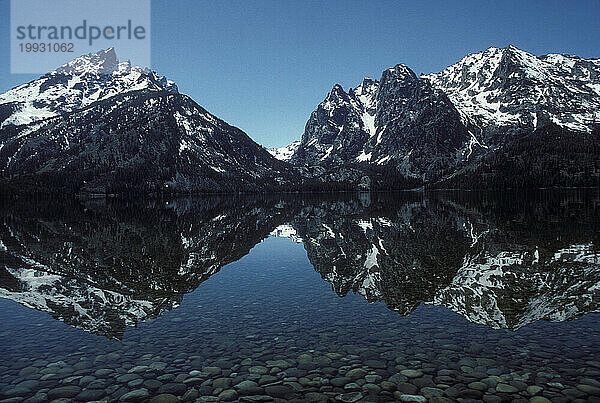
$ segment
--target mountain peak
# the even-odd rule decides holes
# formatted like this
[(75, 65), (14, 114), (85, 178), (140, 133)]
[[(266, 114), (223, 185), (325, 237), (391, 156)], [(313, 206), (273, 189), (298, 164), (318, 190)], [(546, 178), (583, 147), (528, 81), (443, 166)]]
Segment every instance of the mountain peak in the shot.
[(338, 83), (337, 83), (333, 86), (332, 91), (332, 93), (344, 92), (343, 87)]
[(119, 62), (114, 48), (107, 48), (109, 49), (99, 51), (95, 53), (90, 53), (79, 57), (63, 65), (54, 71), (58, 74), (80, 75), (86, 73), (99, 74), (109, 74), (118, 69)]
[(397, 65), (384, 71), (383, 75), (393, 76), (399, 79), (417, 79), (417, 77), (413, 70), (404, 64), (397, 64)]

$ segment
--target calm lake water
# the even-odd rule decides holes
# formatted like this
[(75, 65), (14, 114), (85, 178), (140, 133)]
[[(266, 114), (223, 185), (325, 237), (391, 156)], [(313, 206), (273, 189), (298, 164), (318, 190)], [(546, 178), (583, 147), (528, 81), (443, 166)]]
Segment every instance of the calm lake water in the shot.
[(600, 198), (597, 191), (544, 192), (460, 193), (345, 194), (313, 196), (204, 197), (163, 201), (0, 201), (0, 399), (13, 402), (78, 401), (370, 401), (600, 402), (600, 264)]

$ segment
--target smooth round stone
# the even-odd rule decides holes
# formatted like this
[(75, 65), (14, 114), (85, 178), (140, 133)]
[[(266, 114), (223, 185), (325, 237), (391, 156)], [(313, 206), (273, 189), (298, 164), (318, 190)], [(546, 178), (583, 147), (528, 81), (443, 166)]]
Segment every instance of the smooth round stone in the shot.
[(585, 393), (593, 395), (600, 395), (600, 387), (584, 384), (579, 384), (576, 388)]
[(518, 389), (515, 387), (511, 385), (502, 383), (500, 383), (496, 385), (496, 391), (502, 393), (514, 393), (518, 392)]
[(72, 398), (78, 395), (82, 390), (79, 386), (69, 385), (71, 386), (65, 386), (56, 388), (49, 390), (47, 394), (49, 399), (52, 400), (63, 398)]
[(203, 367), (202, 371), (211, 375), (218, 375), (222, 372), (221, 368), (214, 366), (206, 366), (208, 367)]
[(382, 381), (380, 384), (381, 388), (384, 390), (388, 391), (392, 391), (396, 390), (397, 386), (395, 383), (388, 381)]
[(386, 361), (378, 360), (367, 360), (363, 363), (367, 366), (377, 369), (386, 369), (387, 367), (387, 363)]
[(332, 363), (332, 359), (326, 356), (321, 356), (314, 358), (314, 360), (313, 360), (318, 366), (323, 367), (330, 365)]
[(475, 390), (486, 391), (489, 387), (486, 383), (476, 381), (478, 382), (472, 382), (468, 384), (468, 387)]
[(414, 385), (406, 382), (401, 382), (396, 385), (397, 390), (403, 394), (413, 395), (417, 393), (418, 392), (418, 388)]
[(382, 388), (377, 385), (372, 383), (366, 383), (366, 384), (362, 386), (362, 391), (367, 394), (368, 394), (378, 395)]
[(346, 393), (336, 396), (336, 400), (343, 402), (356, 402), (362, 399), (364, 395), (360, 392), (349, 392), (351, 393)]
[[(23, 403), (44, 403), (48, 402), (48, 398), (46, 393), (36, 393), (35, 395), (23, 401)], [(20, 398), (18, 398), (20, 403)]]
[(20, 382), (15, 386), (15, 388), (29, 390), (27, 391), (31, 392), (39, 387), (39, 381), (35, 380), (28, 380)]
[(267, 374), (269, 373), (269, 369), (267, 367), (261, 366), (253, 366), (248, 369), (248, 372), (251, 374), (255, 374), (262, 375)]
[(80, 393), (76, 396), (76, 400), (86, 402), (99, 400), (106, 394), (105, 390), (99, 389), (85, 389)]
[(122, 375), (116, 378), (117, 382), (122, 383), (127, 383), (135, 379), (139, 379), (141, 378), (139, 375), (135, 374), (124, 374), (126, 375)]
[[(277, 367), (281, 369), (285, 369), (289, 368), (293, 366), (293, 364), (286, 360), (267, 360), (266, 363), (267, 367)], [(251, 364), (251, 359), (250, 361), (247, 365)]]
[(600, 387), (600, 381), (595, 379), (587, 378), (581, 378), (579, 382), (580, 384), (584, 384)]
[(531, 385), (533, 386), (528, 386), (527, 389), (526, 388), (528, 394), (533, 396), (541, 392), (543, 389), (542, 387), (535, 385)]
[(352, 391), (356, 391), (361, 389), (361, 386), (354, 382), (350, 382), (352, 383), (349, 383), (344, 386), (344, 390)]
[(96, 380), (97, 379), (93, 376), (88, 376), (90, 375), (82, 377), (79, 381), (79, 386), (83, 387), (84, 388), (88, 387), (89, 384)]
[(99, 369), (94, 372), (94, 374), (95, 376), (100, 377), (105, 377), (113, 373), (114, 371), (111, 369)]
[(39, 372), (39, 368), (35, 367), (25, 367), (19, 371), (19, 375), (20, 377), (24, 377), (35, 374)]
[(405, 402), (427, 403), (427, 398), (421, 395), (417, 395), (401, 394), (400, 397), (400, 401)]
[(170, 394), (159, 394), (150, 399), (149, 403), (179, 403), (179, 399), (174, 395)]
[(492, 395), (486, 394), (482, 398), (485, 403), (500, 403), (502, 402), (502, 398), (496, 395)]
[(231, 385), (231, 380), (230, 378), (226, 378), (222, 377), (214, 380), (212, 384), (213, 387), (216, 388), (228, 389)]
[(126, 393), (121, 396), (119, 400), (125, 402), (131, 402), (142, 401), (148, 399), (150, 395), (148, 390), (144, 388), (139, 388), (141, 389), (136, 389)]
[(235, 390), (231, 389), (229, 389), (222, 391), (218, 396), (219, 400), (226, 401), (233, 401), (237, 399), (238, 398), (238, 394)]
[(259, 385), (263, 385), (267, 384), (272, 383), (278, 380), (279, 379), (275, 376), (271, 375), (264, 375), (262, 376), (261, 376), (258, 382)]
[(273, 385), (269, 386), (266, 386), (264, 389), (266, 393), (270, 396), (278, 398), (284, 398), (293, 392), (293, 389), (285, 385)]
[(548, 399), (542, 396), (535, 396), (531, 398), (530, 397), (529, 402), (534, 403), (550, 403), (552, 402)]
[(152, 390), (160, 388), (161, 385), (162, 387), (162, 382), (152, 379), (148, 379), (144, 381), (143, 385), (147, 388)]
[(430, 399), (433, 397), (439, 397), (443, 395), (443, 391), (441, 389), (430, 387), (425, 387), (420, 390), (421, 394), (427, 398)]
[(205, 379), (197, 377), (193, 377), (191, 378), (187, 378), (181, 382), (187, 386), (193, 386), (201, 384), (206, 381), (205, 380)]
[(127, 372), (131, 373), (139, 373), (147, 371), (149, 368), (148, 366), (142, 365), (140, 366), (136, 366), (132, 368)]
[(22, 388), (14, 387), (3, 391), (3, 395), (7, 397), (9, 396), (13, 398), (15, 398), (21, 396), (25, 396), (30, 394), (33, 392), (28, 388)]
[(182, 400), (186, 402), (190, 401), (194, 401), (198, 398), (199, 394), (198, 390), (197, 390), (193, 388), (187, 390), (182, 397)]
[(183, 395), (187, 389), (187, 387), (185, 384), (177, 383), (166, 383), (168, 384), (163, 384), (159, 389), (159, 393), (164, 394), (166, 394)]
[(304, 397), (307, 402), (318, 403), (325, 403), (329, 401), (329, 400), (328, 396), (320, 393), (314, 392), (308, 392), (310, 393), (306, 393)]
[(257, 383), (253, 381), (247, 380), (245, 380), (235, 385), (234, 388), (242, 395), (258, 395), (263, 394), (263, 389), (259, 387)]
[(400, 374), (409, 378), (417, 378), (423, 376), (423, 372), (419, 370), (410, 369), (400, 370)]
[(365, 377), (365, 381), (368, 383), (376, 383), (381, 381), (382, 379), (383, 378), (379, 375), (366, 375)]
[(135, 379), (129, 382), (128, 383), (128, 387), (132, 388), (136, 388), (142, 385), (144, 380), (140, 378), (136, 379)]
[(356, 368), (350, 370), (346, 372), (345, 376), (355, 380), (362, 378), (367, 374), (367, 371), (361, 368)]
[(348, 383), (352, 381), (352, 379), (348, 377), (337, 377), (339, 378), (334, 378), (330, 380), (330, 384), (334, 386), (335, 387), (343, 387)]
[(162, 362), (154, 362), (150, 364), (149, 367), (152, 370), (159, 371), (163, 371), (167, 366), (167, 364)]
[(308, 354), (301, 354), (297, 357), (297, 361), (300, 363), (307, 362), (312, 362), (313, 358), (312, 359), (312, 355)]

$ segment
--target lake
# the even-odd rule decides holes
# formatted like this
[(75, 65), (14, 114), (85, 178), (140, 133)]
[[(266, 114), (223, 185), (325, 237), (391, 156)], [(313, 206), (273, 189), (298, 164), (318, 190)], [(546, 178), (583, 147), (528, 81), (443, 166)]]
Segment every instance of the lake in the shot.
[(372, 402), (387, 401), (436, 402), (463, 401), (600, 402), (600, 196), (597, 190), (549, 191), (519, 192), (344, 193), (324, 195), (292, 195), (212, 196), (166, 200), (1, 200), (0, 219), (0, 399), (13, 402), (78, 401), (311, 401)]

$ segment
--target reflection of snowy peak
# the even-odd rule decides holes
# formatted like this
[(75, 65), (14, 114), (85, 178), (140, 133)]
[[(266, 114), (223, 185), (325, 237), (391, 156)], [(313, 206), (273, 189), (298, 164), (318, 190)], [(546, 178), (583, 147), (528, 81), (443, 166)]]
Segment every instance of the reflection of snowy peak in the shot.
[(296, 243), (302, 243), (303, 241), (298, 235), (296, 230), (292, 226), (288, 224), (282, 224), (275, 228), (270, 234), (270, 236), (278, 238), (287, 238), (291, 240)]
[(5, 298), (13, 300), (25, 306), (50, 313), (54, 318), (91, 333), (121, 338), (126, 326), (136, 326), (138, 322), (158, 317), (165, 312), (178, 306), (181, 300), (178, 295), (171, 298), (137, 299), (129, 295), (109, 290), (103, 290), (82, 280), (54, 274), (40, 270), (25, 268), (13, 268), (6, 271), (17, 282), (15, 290), (0, 287), (0, 298)]
[(390, 211), (375, 213), (370, 209), (348, 204), (345, 215), (339, 215), (339, 206), (304, 209), (292, 224), (302, 238), (310, 261), (325, 280), (331, 283), (335, 292), (342, 296), (351, 291), (362, 294), (370, 301), (385, 301), (388, 307), (404, 315), (410, 314), (421, 302), (445, 306), (472, 321), (493, 327), (515, 329), (538, 320), (565, 321), (579, 316), (583, 313), (600, 310), (600, 254), (592, 241), (584, 244), (570, 243), (566, 238), (560, 244), (550, 245), (541, 232), (538, 239), (519, 240), (507, 237), (512, 230), (499, 228), (484, 220), (443, 204), (429, 202), (425, 204), (409, 203)]
[(117, 205), (110, 208), (71, 206), (56, 206), (57, 211), (36, 205), (6, 206), (7, 210), (0, 212), (0, 297), (14, 300), (26, 306), (41, 310), (70, 325), (95, 333), (117, 338), (121, 338), (126, 326), (135, 326), (138, 322), (157, 317), (166, 311), (178, 306), (184, 294), (190, 292), (225, 265), (242, 257), (278, 224), (281, 210), (272, 208), (272, 204), (257, 205), (253, 202), (217, 200), (213, 203), (221, 206), (216, 210), (211, 200), (205, 203), (198, 201), (189, 208), (175, 205), (169, 208), (137, 206), (133, 208)]

